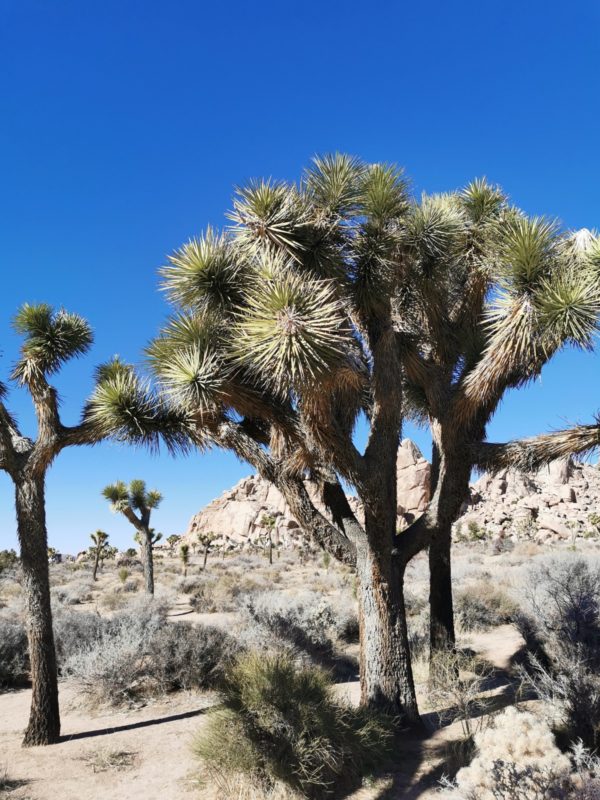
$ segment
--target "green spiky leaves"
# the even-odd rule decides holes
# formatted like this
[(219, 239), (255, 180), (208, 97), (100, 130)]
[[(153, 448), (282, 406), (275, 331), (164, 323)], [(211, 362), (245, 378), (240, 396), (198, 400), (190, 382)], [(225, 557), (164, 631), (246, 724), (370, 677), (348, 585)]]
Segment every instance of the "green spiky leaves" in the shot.
[(305, 172), (304, 183), (309, 194), (314, 203), (328, 216), (341, 216), (356, 211), (362, 191), (361, 180), (365, 171), (365, 166), (359, 159), (343, 154), (338, 154), (313, 157), (313, 163)]
[(504, 282), (509, 291), (520, 294), (530, 293), (536, 289), (542, 279), (550, 274), (556, 260), (559, 241), (557, 223), (537, 217), (531, 218), (520, 216), (512, 220), (505, 228), (500, 245), (504, 271)]
[(253, 181), (246, 187), (239, 188), (234, 199), (234, 209), (229, 215), (236, 225), (234, 231), (237, 244), (242, 252), (249, 257), (253, 257), (266, 249), (279, 250), (297, 259), (305, 248), (306, 231), (304, 229), (309, 222), (307, 201), (295, 187), (271, 180)]
[(243, 271), (239, 254), (237, 256), (229, 239), (223, 234), (217, 234), (209, 227), (204, 236), (190, 241), (168, 259), (170, 264), (160, 270), (163, 280), (163, 287), (172, 302), (185, 309), (206, 310), (221, 312), (232, 308), (239, 302), (243, 288)]
[(162, 494), (156, 490), (147, 491), (145, 481), (138, 479), (134, 479), (130, 481), (129, 486), (122, 481), (118, 481), (105, 487), (102, 492), (103, 497), (111, 503), (111, 507), (113, 511), (122, 513), (128, 508), (144, 512), (145, 511), (155, 509), (159, 506), (162, 500)]
[(217, 316), (208, 313), (179, 315), (173, 318), (146, 350), (153, 371), (159, 380), (163, 391), (171, 405), (185, 412), (202, 415), (214, 411), (221, 399), (221, 392), (231, 371), (227, 361), (225, 344), (227, 331)]
[(480, 178), (473, 181), (461, 192), (459, 196), (462, 206), (466, 211), (469, 217), (473, 222), (478, 223), (492, 220), (497, 217), (506, 202), (506, 197), (499, 187), (489, 184), (485, 178)]
[(113, 484), (107, 485), (102, 491), (103, 497), (110, 502), (112, 510), (116, 512), (122, 512), (129, 504), (129, 494), (127, 486), (123, 481), (117, 481)]
[(290, 272), (258, 286), (247, 294), (245, 309), (240, 315), (236, 328), (235, 353), (238, 360), (261, 376), (265, 383), (278, 391), (306, 388), (317, 381), (337, 366), (344, 354), (348, 335), (344, 327), (344, 316), (342, 304), (336, 296), (334, 288), (330, 282), (307, 279)]
[(85, 354), (91, 346), (94, 339), (89, 324), (80, 316), (62, 309), (55, 311), (49, 304), (25, 304), (18, 312), (13, 323), (16, 331), (24, 337), (20, 358), (13, 372), (13, 377), (23, 383), (29, 382), (37, 374), (47, 376), (57, 372), (61, 365), (72, 358)]
[(375, 223), (380, 226), (388, 225), (403, 218), (409, 207), (408, 185), (403, 172), (394, 165), (382, 164), (374, 164), (365, 171), (362, 183), (361, 200), (361, 210), (371, 224)]
[(171, 407), (150, 388), (148, 384), (137, 376), (132, 367), (120, 364), (117, 369), (112, 362), (98, 369), (104, 377), (98, 381), (84, 411), (84, 420), (95, 433), (97, 440), (112, 438), (119, 441), (144, 445), (156, 450), (162, 440), (169, 450), (185, 449), (190, 431), (186, 416), (178, 410)]

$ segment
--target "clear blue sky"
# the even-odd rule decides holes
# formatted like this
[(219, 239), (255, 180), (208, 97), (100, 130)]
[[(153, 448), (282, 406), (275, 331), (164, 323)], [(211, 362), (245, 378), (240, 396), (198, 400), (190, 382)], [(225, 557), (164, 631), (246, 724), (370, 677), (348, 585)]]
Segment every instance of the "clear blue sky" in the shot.
[[(3, 277), (0, 298), (0, 374), (5, 379), (17, 352), (9, 320), (23, 301), (46, 301), (84, 314), (95, 328), (96, 340), (91, 356), (66, 368), (58, 383), (66, 420), (73, 423), (90, 388), (93, 365), (117, 352), (134, 362), (167, 313), (155, 276), (167, 253), (208, 224), (222, 225), (233, 185), (257, 175), (296, 178), (312, 154), (341, 149), (372, 161), (391, 160), (404, 164), (418, 191), (450, 190), (483, 173), (503, 186), (527, 212), (557, 216), (569, 227), (600, 227), (600, 44), (600, 8), (596, 2), (380, 2), (257, 2), (201, 3), (196, 0), (68, 0), (0, 0), (0, 249)], [(47, 480), (49, 543), (67, 552), (86, 547), (89, 533), (99, 527), (109, 532), (117, 545), (128, 546), (132, 535), (126, 523), (112, 516), (98, 493), (106, 482), (141, 476), (166, 495), (155, 525), (166, 534), (183, 531), (191, 514), (251, 470), (223, 452), (175, 460), (109, 444), (62, 453)], [(600, 357), (565, 352), (545, 371), (541, 383), (508, 397), (490, 428), (491, 439), (529, 434), (590, 417), (600, 404)], [(6, 476), (0, 475), (0, 547), (15, 546), (12, 488)], [(28, 433), (33, 423), (25, 398), (13, 391), (10, 401)]]

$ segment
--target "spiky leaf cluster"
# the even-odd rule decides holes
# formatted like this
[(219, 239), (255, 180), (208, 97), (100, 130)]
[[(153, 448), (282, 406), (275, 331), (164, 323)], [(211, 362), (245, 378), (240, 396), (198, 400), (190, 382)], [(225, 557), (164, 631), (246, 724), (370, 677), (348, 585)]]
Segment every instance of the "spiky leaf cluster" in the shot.
[(77, 314), (67, 312), (62, 309), (55, 311), (50, 305), (42, 304), (24, 304), (14, 318), (14, 329), (25, 338), (21, 348), (21, 354), (13, 372), (13, 377), (23, 383), (27, 383), (37, 374), (48, 376), (57, 372), (61, 365), (72, 358), (85, 354), (89, 349), (93, 341), (92, 331), (87, 321)]

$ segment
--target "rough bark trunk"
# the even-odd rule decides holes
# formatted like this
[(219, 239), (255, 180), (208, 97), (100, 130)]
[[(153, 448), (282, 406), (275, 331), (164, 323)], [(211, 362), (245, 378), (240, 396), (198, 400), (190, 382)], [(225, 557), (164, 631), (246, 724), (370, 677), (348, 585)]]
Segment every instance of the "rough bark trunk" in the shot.
[(403, 591), (404, 567), (390, 554), (376, 554), (368, 547), (358, 553), (357, 570), (359, 602), (361, 703), (399, 715), (403, 722), (413, 725), (420, 722), (411, 664)]
[(430, 584), (430, 655), (455, 647), (455, 634), (452, 589), (451, 556), (452, 525), (458, 517), (462, 505), (468, 495), (471, 466), (468, 443), (455, 437), (455, 430), (448, 424), (449, 431), (441, 427), (434, 429), (434, 467), (433, 473), (434, 487), (433, 497), (427, 512), (428, 526), (432, 532), (429, 550)]
[(93, 580), (97, 582), (97, 574), (99, 563), (100, 553), (98, 549), (96, 551), (94, 566), (93, 571)]
[(17, 482), (15, 488), (18, 534), (20, 544), (27, 614), (27, 629), (29, 648), (32, 689), (30, 717), (23, 741), (24, 746), (46, 745), (57, 742), (60, 736), (60, 725), (57, 670), (51, 611), (45, 513), (44, 476), (35, 478), (29, 477)]
[(205, 571), (206, 570), (207, 562), (209, 551), (209, 547), (208, 543), (205, 547), (204, 553), (203, 566), (203, 571)]
[(153, 596), (154, 592), (153, 557), (152, 534), (149, 530), (145, 530), (142, 541), (143, 555), (143, 563), (145, 582), (145, 592)]
[(451, 566), (451, 526), (439, 527), (435, 530), (429, 549), (430, 587), (430, 654), (454, 648), (455, 644), (455, 636), (452, 585)]

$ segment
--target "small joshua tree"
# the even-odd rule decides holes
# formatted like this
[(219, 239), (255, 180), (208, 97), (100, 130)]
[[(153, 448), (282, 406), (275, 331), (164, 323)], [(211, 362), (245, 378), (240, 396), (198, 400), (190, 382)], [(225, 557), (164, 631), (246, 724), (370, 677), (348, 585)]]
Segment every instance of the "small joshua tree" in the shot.
[(170, 548), (171, 552), (172, 553), (175, 547), (179, 542), (181, 538), (181, 536), (174, 534), (172, 534), (168, 536), (166, 540)]
[(182, 564), (183, 576), (186, 577), (187, 575), (187, 569), (189, 564), (190, 556), (189, 550), (190, 550), (188, 543), (183, 543), (180, 548), (180, 557)]
[(198, 541), (204, 550), (203, 566), (202, 569), (204, 570), (206, 569), (208, 556), (211, 548), (212, 543), (216, 537), (212, 531), (205, 532), (198, 532)]
[(276, 517), (271, 514), (264, 514), (261, 519), (261, 526), (267, 531), (264, 535), (268, 549), (269, 563), (273, 564), (273, 533), (276, 523)]
[(154, 594), (153, 554), (153, 547), (163, 535), (155, 533), (154, 529), (150, 527), (151, 512), (159, 506), (163, 496), (156, 490), (147, 491), (145, 482), (141, 480), (132, 480), (128, 487), (124, 482), (120, 481), (105, 487), (102, 493), (105, 498), (110, 501), (112, 510), (118, 513), (122, 513), (136, 529), (136, 540), (140, 545), (147, 593)]
[(97, 582), (97, 572), (100, 564), (107, 555), (109, 548), (108, 541), (109, 537), (108, 534), (100, 530), (98, 530), (90, 535), (93, 544), (90, 548), (90, 551), (94, 558), (93, 576), (93, 580)]

